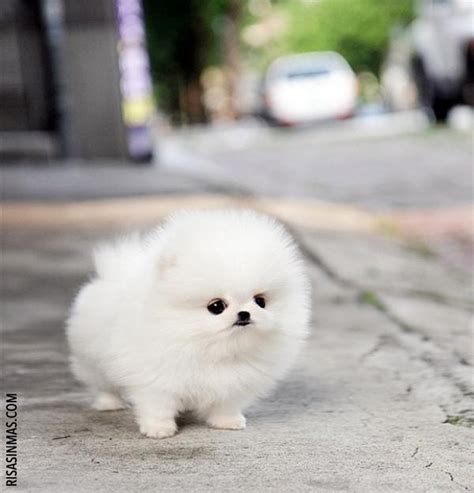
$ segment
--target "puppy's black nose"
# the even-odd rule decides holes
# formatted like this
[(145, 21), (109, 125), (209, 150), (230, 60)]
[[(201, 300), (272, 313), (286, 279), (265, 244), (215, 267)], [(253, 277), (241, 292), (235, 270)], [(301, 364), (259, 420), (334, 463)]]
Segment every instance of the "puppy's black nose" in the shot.
[(238, 312), (238, 318), (239, 322), (248, 322), (250, 319), (250, 313), (246, 311), (242, 311)]

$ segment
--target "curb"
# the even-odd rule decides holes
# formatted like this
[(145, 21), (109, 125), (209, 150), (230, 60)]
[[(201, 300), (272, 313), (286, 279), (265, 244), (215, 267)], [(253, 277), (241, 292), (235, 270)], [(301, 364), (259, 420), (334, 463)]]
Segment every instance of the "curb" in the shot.
[(376, 234), (399, 239), (427, 252), (441, 242), (455, 244), (462, 258), (462, 263), (472, 265), (471, 259), (474, 252), (474, 211), (472, 203), (448, 208), (420, 210), (408, 210), (385, 213), (370, 212), (350, 205), (328, 203), (312, 199), (235, 196), (220, 194), (206, 194), (194, 195), (185, 194), (169, 196), (129, 198), (57, 203), (43, 202), (1, 202), (1, 228), (4, 233), (10, 231), (28, 231), (57, 232), (64, 231), (121, 229), (153, 226), (171, 212), (181, 208), (252, 208), (276, 217), (284, 223), (311, 231), (325, 231), (358, 234)]
[(187, 195), (117, 199), (94, 201), (58, 203), (32, 202), (2, 202), (2, 223), (4, 229), (44, 229), (48, 230), (65, 229), (76, 229), (80, 227), (95, 228), (140, 225), (156, 222), (174, 210), (181, 208), (217, 208), (234, 207), (253, 208), (277, 217), (282, 221), (306, 228), (348, 231), (372, 231), (376, 229), (379, 222), (378, 216), (350, 206), (331, 204), (309, 199), (294, 199), (235, 197), (217, 194), (206, 194), (202, 195)]

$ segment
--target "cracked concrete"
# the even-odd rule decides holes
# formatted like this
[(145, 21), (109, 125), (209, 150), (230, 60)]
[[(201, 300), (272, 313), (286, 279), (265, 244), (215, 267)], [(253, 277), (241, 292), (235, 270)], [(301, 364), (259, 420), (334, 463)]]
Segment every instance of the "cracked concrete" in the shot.
[(71, 299), (90, 271), (89, 250), (95, 242), (114, 232), (84, 228), (77, 232), (63, 229), (48, 232), (20, 229), (5, 231), (3, 241), (2, 314), (5, 390), (19, 394), (19, 491), (49, 492), (80, 491), (250, 491), (461, 492), (474, 490), (473, 444), (472, 334), (469, 320), (472, 309), (472, 286), (467, 274), (446, 267), (437, 257), (422, 255), (399, 241), (366, 233), (360, 234), (294, 228), (307, 253), (308, 267), (314, 287), (313, 330), (298, 366), (270, 397), (258, 403), (248, 411), (248, 428), (241, 432), (210, 430), (185, 417), (177, 437), (161, 441), (140, 438), (130, 410), (101, 414), (88, 408), (89, 396), (72, 378), (67, 367), (67, 353), (62, 326)]

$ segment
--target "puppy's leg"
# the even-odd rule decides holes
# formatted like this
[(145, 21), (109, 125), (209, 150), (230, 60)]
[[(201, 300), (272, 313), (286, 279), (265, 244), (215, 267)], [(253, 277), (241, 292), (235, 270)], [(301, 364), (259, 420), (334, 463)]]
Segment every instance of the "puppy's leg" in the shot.
[(246, 428), (246, 420), (242, 413), (240, 403), (230, 402), (224, 402), (213, 406), (209, 411), (205, 422), (212, 428), (238, 430)]
[(71, 368), (76, 378), (88, 386), (94, 395), (94, 400), (91, 408), (101, 411), (109, 411), (118, 410), (126, 408), (126, 404), (108, 383), (102, 375), (93, 365), (89, 364), (83, 359), (76, 356), (71, 356)]
[(177, 431), (177, 426), (174, 418), (179, 411), (173, 397), (151, 390), (135, 392), (131, 394), (130, 399), (134, 408), (137, 423), (142, 434), (151, 438), (165, 438), (173, 436)]
[(96, 395), (92, 407), (99, 411), (112, 411), (124, 409), (127, 407), (125, 402), (116, 394), (112, 392), (103, 391), (99, 391)]
[(71, 356), (71, 369), (77, 379), (88, 386), (91, 391), (94, 395), (94, 399), (92, 407), (98, 411), (116, 411), (127, 407), (125, 403), (119, 395), (105, 379), (101, 373), (92, 365), (85, 361), (84, 359), (77, 356)]

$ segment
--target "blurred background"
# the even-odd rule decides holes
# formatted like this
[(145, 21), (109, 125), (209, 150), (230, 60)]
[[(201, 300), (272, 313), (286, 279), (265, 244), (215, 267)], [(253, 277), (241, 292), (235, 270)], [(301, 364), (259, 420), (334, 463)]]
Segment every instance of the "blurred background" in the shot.
[(471, 258), (472, 144), (474, 89), (474, 4), (472, 0), (162, 0), (3, 0), (0, 12), (0, 147), (4, 200), (81, 200), (107, 197), (206, 192), (319, 200), (356, 206), (380, 213), (396, 213), (405, 226), (442, 234), (461, 247), (463, 261)]

